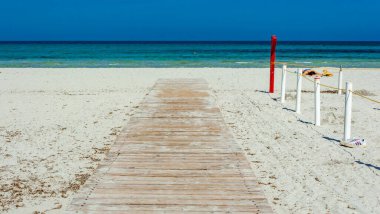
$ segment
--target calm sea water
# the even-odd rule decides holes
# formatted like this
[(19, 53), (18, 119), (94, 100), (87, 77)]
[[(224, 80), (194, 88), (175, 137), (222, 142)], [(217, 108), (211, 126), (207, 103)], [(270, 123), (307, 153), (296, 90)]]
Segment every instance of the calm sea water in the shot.
[[(0, 67), (269, 67), (270, 42), (0, 42)], [(332, 66), (380, 68), (380, 42), (279, 42), (277, 49), (277, 60), (305, 64), (305, 67), (320, 66)]]

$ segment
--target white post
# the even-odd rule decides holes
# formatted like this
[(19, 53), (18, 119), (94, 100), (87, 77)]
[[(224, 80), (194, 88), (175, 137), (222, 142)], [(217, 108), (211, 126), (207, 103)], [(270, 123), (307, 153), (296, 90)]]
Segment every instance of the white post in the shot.
[(316, 76), (315, 79), (314, 85), (315, 93), (315, 124), (316, 126), (320, 126), (320, 76)]
[(346, 88), (345, 105), (345, 109), (344, 128), (344, 139), (343, 139), (345, 142), (349, 140), (351, 137), (351, 122), (352, 104), (352, 83), (350, 82), (346, 82)]
[(296, 106), (296, 113), (300, 114), (301, 112), (301, 100), (302, 84), (302, 70), (300, 67), (297, 71), (297, 89)]
[(339, 95), (342, 94), (342, 88), (343, 74), (342, 66), (340, 66), (339, 76), (338, 85), (338, 93)]
[(284, 64), (282, 70), (282, 78), (281, 93), (281, 103), (285, 103), (286, 95), (285, 96), (286, 90), (286, 77), (287, 69), (287, 65)]

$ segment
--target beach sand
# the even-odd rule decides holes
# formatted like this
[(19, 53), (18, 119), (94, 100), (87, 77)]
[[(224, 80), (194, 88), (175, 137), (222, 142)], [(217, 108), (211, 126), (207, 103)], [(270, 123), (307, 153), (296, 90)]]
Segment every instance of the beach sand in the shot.
[[(276, 70), (276, 94), (267, 94), (269, 74), (268, 69), (190, 68), (134, 69), (73, 69), (69, 68), (61, 69), (9, 69), (1, 68), (0, 73), (0, 211), (11, 213), (31, 213), (35, 212), (58, 213), (63, 212), (79, 188), (93, 172), (112, 145), (116, 136), (137, 108), (139, 104), (158, 78), (203, 78), (207, 80), (229, 127), (251, 162), (252, 168), (275, 213), (376, 213), (380, 208), (380, 130), (380, 105), (355, 96), (353, 100), (353, 121), (352, 128), (353, 136), (364, 137), (368, 143), (367, 148), (348, 148), (340, 146), (338, 142), (343, 136), (344, 95), (321, 93), (321, 127), (313, 126), (314, 114), (313, 107), (314, 97), (312, 83), (303, 80), (302, 115), (294, 113), (296, 76), (288, 73), (287, 103), (283, 105), (278, 101), (280, 88), (281, 70)], [(380, 69), (345, 69), (344, 80), (353, 82), (353, 89), (380, 101)], [(337, 75), (332, 78), (323, 78), (322, 83), (337, 86)]]

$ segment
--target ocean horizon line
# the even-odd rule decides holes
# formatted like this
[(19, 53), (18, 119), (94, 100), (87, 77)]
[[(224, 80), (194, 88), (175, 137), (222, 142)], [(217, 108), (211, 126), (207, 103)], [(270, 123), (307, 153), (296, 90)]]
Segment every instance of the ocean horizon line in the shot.
[[(113, 43), (113, 44), (117, 43), (128, 44), (161, 44), (159, 43), (166, 44), (185, 44), (214, 44), (212, 43), (219, 44), (217, 43), (226, 44), (230, 43), (235, 44), (245, 44), (266, 43), (270, 43), (270, 40), (8, 40), (10, 41), (4, 40), (0, 40), (0, 44), (39, 44), (43, 43), (50, 44), (64, 43), (68, 44), (72, 43), (73, 44), (78, 44), (78, 43), (82, 44), (86, 43), (90, 44)], [(279, 44), (300, 43), (306, 44), (325, 43), (345, 44), (350, 43), (350, 44), (359, 43), (376, 43), (374, 44), (380, 43), (380, 40), (376, 41), (363, 41), (355, 40), (357, 41), (343, 40), (283, 40), (278, 41)]]

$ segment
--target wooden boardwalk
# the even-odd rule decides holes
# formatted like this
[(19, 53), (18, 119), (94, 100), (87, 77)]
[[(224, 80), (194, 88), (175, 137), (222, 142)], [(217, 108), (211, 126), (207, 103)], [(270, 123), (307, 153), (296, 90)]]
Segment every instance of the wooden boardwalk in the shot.
[(180, 213), (188, 212), (199, 213), (273, 213), (258, 185), (249, 163), (224, 122), (220, 111), (210, 93), (207, 82), (201, 79), (172, 79), (157, 81), (153, 88), (140, 105), (138, 113), (133, 116), (127, 126), (118, 137), (116, 142), (105, 161), (100, 165), (96, 172), (86, 183), (69, 207), (68, 212), (73, 213)]

